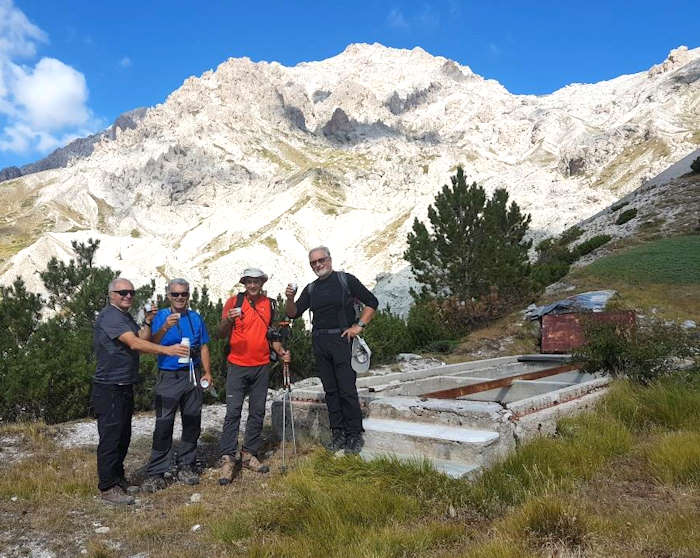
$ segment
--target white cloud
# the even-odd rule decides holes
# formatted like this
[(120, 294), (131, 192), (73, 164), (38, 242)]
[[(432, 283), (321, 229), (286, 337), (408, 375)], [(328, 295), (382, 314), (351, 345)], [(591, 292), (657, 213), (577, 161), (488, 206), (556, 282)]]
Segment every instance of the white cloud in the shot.
[(125, 56), (119, 61), (119, 65), (123, 68), (127, 68), (132, 66), (132, 61), (129, 56)]
[(40, 156), (74, 138), (94, 130), (98, 122), (93, 116), (87, 104), (88, 91), (85, 75), (56, 58), (43, 57), (34, 65), (22, 63), (23, 59), (35, 57), (38, 45), (49, 42), (46, 33), (28, 20), (22, 11), (14, 6), (12, 0), (0, 0), (0, 150), (25, 154), (33, 152)]
[(88, 91), (84, 75), (55, 58), (42, 58), (36, 65), (34, 69), (27, 72), (22, 68), (15, 66), (16, 78), (13, 88), (14, 98), (23, 111), (23, 118), (35, 128), (42, 130), (57, 130), (69, 126), (84, 125), (91, 116), (86, 105)]
[(387, 23), (389, 26), (397, 29), (408, 30), (410, 26), (403, 14), (401, 10), (397, 8), (393, 8), (389, 13), (387, 17)]
[(0, 57), (30, 57), (36, 55), (36, 42), (49, 42), (46, 34), (39, 28), (28, 20), (22, 11), (13, 6), (12, 0), (0, 0)]

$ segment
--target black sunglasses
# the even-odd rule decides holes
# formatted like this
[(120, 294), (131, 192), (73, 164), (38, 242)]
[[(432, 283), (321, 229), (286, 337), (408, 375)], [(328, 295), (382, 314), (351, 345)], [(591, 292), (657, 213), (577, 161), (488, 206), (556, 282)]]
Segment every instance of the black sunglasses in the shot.
[(189, 291), (185, 291), (183, 292), (171, 292), (170, 295), (171, 297), (176, 298), (181, 297), (185, 298), (189, 296)]
[(327, 263), (325, 262), (329, 260), (329, 257), (324, 257), (314, 260), (310, 260), (310, 266), (313, 267), (318, 264), (322, 264)]
[(135, 290), (131, 289), (123, 289), (119, 290), (113, 290), (110, 292), (116, 293), (123, 297), (127, 297), (125, 296), (130, 295), (133, 297), (135, 294)]

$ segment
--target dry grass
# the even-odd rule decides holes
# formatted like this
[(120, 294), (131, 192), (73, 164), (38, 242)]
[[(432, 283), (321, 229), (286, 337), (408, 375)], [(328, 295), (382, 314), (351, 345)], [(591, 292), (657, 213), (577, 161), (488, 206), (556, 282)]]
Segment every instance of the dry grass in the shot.
[[(52, 428), (42, 425), (20, 425), (0, 428), (0, 436), (21, 436), (32, 457), (8, 467), (0, 479), (0, 511), (8, 528), (0, 536), (0, 549), (27, 538), (62, 556), (78, 555), (84, 548), (88, 556), (109, 558), (144, 553), (151, 558), (244, 556), (327, 557), (542, 557), (674, 556), (685, 558), (700, 556), (700, 531), (697, 525), (700, 491), (695, 479), (700, 413), (695, 409), (700, 386), (684, 378), (672, 378), (647, 389), (619, 381), (595, 412), (559, 422), (559, 437), (538, 439), (522, 447), (474, 483), (446, 478), (424, 462), (408, 464), (388, 459), (367, 463), (355, 458), (335, 458), (305, 445), (286, 476), (279, 473), (279, 453), (270, 458), (272, 473), (262, 476), (246, 471), (229, 486), (218, 487), (216, 470), (207, 470), (196, 488), (175, 484), (157, 494), (141, 495), (137, 504), (126, 509), (106, 508), (96, 497), (94, 451), (68, 450), (55, 447)], [(128, 464), (129, 471), (146, 461), (149, 443), (134, 442)], [(110, 527), (109, 534), (95, 534), (96, 525)], [(198, 503), (190, 500), (194, 491), (202, 496)]]

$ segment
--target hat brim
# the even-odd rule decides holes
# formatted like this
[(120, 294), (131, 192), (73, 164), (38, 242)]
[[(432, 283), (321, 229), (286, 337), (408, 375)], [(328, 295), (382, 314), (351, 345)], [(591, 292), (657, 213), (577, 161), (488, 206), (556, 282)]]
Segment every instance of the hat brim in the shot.
[(245, 279), (247, 278), (258, 279), (262, 279), (262, 283), (264, 284), (268, 280), (268, 276), (267, 275), (263, 275), (263, 276), (256, 277), (248, 276), (243, 276), (239, 279), (239, 283), (244, 284), (245, 284)]

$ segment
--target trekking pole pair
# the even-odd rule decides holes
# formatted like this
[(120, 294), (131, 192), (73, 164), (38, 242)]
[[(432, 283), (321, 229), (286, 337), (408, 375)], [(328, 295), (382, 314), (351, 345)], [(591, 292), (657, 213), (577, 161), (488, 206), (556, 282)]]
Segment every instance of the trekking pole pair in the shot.
[[(285, 474), (287, 470), (285, 449), (286, 435), (286, 421), (287, 407), (289, 410), (290, 421), (294, 456), (297, 453), (296, 444), (292, 398), (291, 378), (288, 362), (282, 362), (282, 369), (283, 388), (282, 407), (282, 459), (281, 472)], [(282, 330), (282, 346), (286, 350), (287, 340), (290, 333), (289, 328), (290, 322), (281, 322)]]

